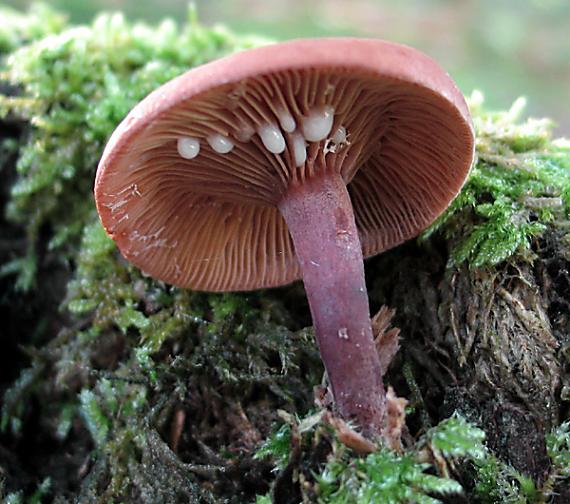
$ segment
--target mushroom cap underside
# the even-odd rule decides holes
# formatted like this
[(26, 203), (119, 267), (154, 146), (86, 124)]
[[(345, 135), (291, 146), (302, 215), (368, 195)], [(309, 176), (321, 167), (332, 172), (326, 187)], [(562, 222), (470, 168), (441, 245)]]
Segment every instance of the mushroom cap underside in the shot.
[[(473, 160), (474, 139), (468, 108), (451, 78), (428, 57), (408, 47), (378, 40), (358, 39), (317, 39), (292, 41), (238, 53), (194, 69), (159, 88), (138, 104), (113, 133), (99, 165), (95, 186), (96, 203), (103, 224), (123, 255), (146, 273), (174, 285), (208, 291), (245, 290), (283, 285), (299, 278), (300, 274), (288, 229), (277, 207), (289, 188), (307, 178), (339, 172), (348, 185), (364, 255), (368, 257), (395, 246), (418, 234), (442, 213), (461, 188)], [(314, 140), (309, 129), (315, 116), (327, 129), (325, 138)]]

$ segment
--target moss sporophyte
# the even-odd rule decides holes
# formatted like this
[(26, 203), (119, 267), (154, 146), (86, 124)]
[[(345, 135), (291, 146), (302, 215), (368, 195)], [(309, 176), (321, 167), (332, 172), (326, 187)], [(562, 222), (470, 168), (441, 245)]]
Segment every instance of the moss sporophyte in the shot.
[(238, 53), (191, 70), (157, 89), (135, 107), (114, 132), (99, 164), (95, 186), (96, 204), (105, 229), (117, 243), (122, 255), (149, 275), (181, 287), (207, 291), (239, 291), (278, 286), (303, 278), (318, 342), (338, 414), (356, 424), (370, 439), (381, 436), (386, 399), (380, 362), (372, 332), (362, 256), (372, 256), (417, 235), (445, 210), (462, 186), (473, 161), (474, 136), (467, 105), (453, 82), (430, 58), (410, 48), (377, 40), (341, 38), (290, 41)]

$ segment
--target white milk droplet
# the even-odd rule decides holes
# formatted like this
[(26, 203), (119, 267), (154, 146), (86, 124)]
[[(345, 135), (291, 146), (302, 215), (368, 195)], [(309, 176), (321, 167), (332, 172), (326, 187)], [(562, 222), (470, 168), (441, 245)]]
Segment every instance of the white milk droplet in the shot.
[(296, 123), (294, 118), (289, 112), (285, 110), (278, 111), (278, 116), (279, 122), (283, 130), (290, 133), (294, 131), (296, 127)]
[(230, 139), (220, 134), (213, 134), (208, 137), (207, 140), (210, 146), (217, 152), (221, 154), (225, 154), (230, 152), (234, 147), (234, 145)]
[(261, 139), (264, 145), (271, 153), (278, 154), (282, 153), (285, 149), (285, 140), (281, 132), (278, 127), (272, 124), (267, 124), (262, 126), (261, 126), (258, 132)]
[(332, 128), (334, 116), (334, 108), (327, 106), (321, 109), (311, 111), (308, 116), (304, 117), (302, 124), (303, 133), (307, 141), (319, 141), (326, 138)]
[(307, 156), (305, 138), (299, 133), (295, 133), (292, 138), (293, 144), (293, 154), (296, 167), (301, 166), (305, 163)]
[(180, 137), (177, 142), (177, 149), (180, 156), (186, 159), (192, 159), (196, 157), (199, 153), (200, 149), (200, 144), (198, 139), (191, 137)]
[(347, 136), (346, 130), (344, 126), (340, 126), (335, 132), (332, 137), (332, 139), (333, 143), (338, 144), (344, 143), (346, 140), (346, 134)]
[(341, 339), (348, 340), (349, 338), (348, 332), (347, 328), (340, 328), (338, 331), (338, 337)]

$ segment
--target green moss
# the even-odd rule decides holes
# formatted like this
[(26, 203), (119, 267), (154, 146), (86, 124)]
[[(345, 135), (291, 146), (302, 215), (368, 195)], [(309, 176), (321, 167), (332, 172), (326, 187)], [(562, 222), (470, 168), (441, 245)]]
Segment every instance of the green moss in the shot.
[(48, 6), (44, 4), (34, 4), (26, 14), (7, 7), (0, 6), (0, 18), (2, 22), (0, 25), (0, 54), (10, 52), (26, 43), (46, 37), (48, 35), (60, 32), (64, 28), (65, 22), (65, 17)]
[(289, 459), (292, 439), (291, 438), (291, 426), (287, 424), (283, 424), (277, 431), (267, 438), (255, 454), (256, 459), (262, 459), (267, 457), (271, 457), (275, 464), (276, 470), (281, 470), (285, 468)]
[[(552, 464), (549, 476), (540, 487), (527, 477), (493, 455), (484, 444), (485, 432), (457, 415), (442, 421), (400, 454), (383, 448), (366, 456), (357, 456), (332, 436), (332, 450), (325, 462), (312, 471), (308, 477), (304, 470), (304, 485), (301, 491), (306, 501), (317, 501), (323, 504), (362, 504), (372, 502), (401, 503), (418, 502), (435, 504), (441, 502), (438, 497), (447, 497), (446, 502), (454, 495), (467, 493), (460, 482), (467, 471), (473, 484), (466, 498), (482, 504), (528, 504), (546, 502), (553, 493), (553, 486), (569, 476), (568, 423), (564, 424), (548, 435), (548, 449)], [(319, 423), (319, 417), (314, 415), (303, 420), (284, 424), (268, 438), (257, 453), (257, 457), (272, 457), (276, 471), (289, 472), (292, 451), (301, 447), (302, 453), (297, 455), (297, 471), (302, 472), (320, 440), (331, 436), (330, 429)], [(269, 494), (258, 498), (260, 503), (269, 498)], [(308, 423), (311, 429), (301, 428)]]
[(570, 421), (566, 421), (566, 422), (557, 427), (547, 438), (547, 445), (548, 453), (553, 463), (555, 470), (559, 472), (561, 477), (566, 478), (570, 478)]
[(417, 502), (418, 503), (433, 504), (442, 502), (430, 495), (438, 495), (442, 496), (461, 493), (462, 489), (461, 485), (452, 479), (435, 476), (427, 473), (429, 465), (416, 462), (412, 457), (405, 455), (398, 455), (385, 449), (369, 455), (364, 459), (337, 461), (328, 464), (325, 470), (318, 479), (320, 491), (320, 502), (340, 504), (348, 503), (363, 504), (372, 502), (401, 503)]
[(543, 493), (547, 495), (553, 495), (556, 493), (555, 486), (566, 483), (570, 477), (570, 421), (567, 420), (551, 432), (546, 438), (548, 454), (552, 462), (549, 478), (546, 481), (543, 486)]
[(430, 446), (431, 450), (436, 450), (441, 453), (444, 457), (468, 457), (472, 459), (480, 459), (485, 457), (485, 451), (483, 447), (483, 443), (485, 436), (483, 431), (469, 423), (459, 415), (454, 417), (444, 420), (426, 434), (426, 441)]
[(484, 458), (478, 459), (474, 462), (477, 474), (473, 493), (481, 504), (527, 504), (543, 502), (548, 498), (548, 492), (539, 490), (531, 478), (525, 476), (520, 473), (490, 454)]
[(2, 413), (0, 425), (0, 430), (5, 431), (9, 430), (16, 434), (20, 433), (22, 425), (21, 417), (23, 416), (25, 408), (25, 404), (21, 399), (31, 393), (43, 371), (43, 366), (39, 364), (31, 368), (25, 369), (21, 372), (19, 377), (4, 394), (3, 398)]
[[(433, 496), (443, 496), (462, 493), (463, 489), (457, 481), (447, 475), (438, 474), (435, 470), (435, 459), (441, 467), (442, 460), (485, 459), (486, 451), (482, 443), (484, 438), (483, 432), (460, 417), (455, 416), (440, 423), (403, 453), (396, 453), (384, 448), (365, 457), (356, 456), (333, 437), (333, 448), (325, 463), (308, 478), (305, 471), (304, 499), (311, 502), (317, 495), (318, 502), (335, 504), (364, 503), (374, 502), (403, 503), (413, 502), (434, 503), (441, 502)], [(258, 457), (272, 457), (277, 470), (288, 472), (292, 451), (301, 448), (308, 458), (321, 439), (330, 437), (330, 430), (319, 423), (320, 415), (314, 415), (299, 421), (291, 420), (294, 425), (284, 424), (266, 441), (257, 453)], [(309, 462), (299, 460), (299, 470)], [(301, 460), (304, 455), (296, 455)], [(431, 462), (425, 461), (431, 457)]]
[(102, 446), (107, 440), (109, 429), (109, 420), (105, 415), (97, 400), (95, 393), (90, 390), (84, 389), (80, 395), (80, 400), (82, 416), (85, 424), (89, 430), (92, 438), (95, 442), (97, 446)]
[[(16, 492), (6, 495), (2, 501), (5, 504), (40, 504), (43, 502), (48, 502), (49, 500), (48, 496), (50, 491), (51, 481), (49, 478), (45, 478), (37, 487), (37, 489), (27, 498), (24, 497), (22, 492)], [(2, 497), (1, 486), (0, 487), (0, 497)]]
[(431, 430), (415, 445), (402, 454), (382, 449), (363, 458), (345, 457), (336, 457), (327, 463), (325, 468), (317, 478), (319, 489), (320, 502), (338, 504), (378, 502), (401, 503), (415, 502), (422, 503), (436, 503), (441, 501), (433, 496), (443, 496), (463, 493), (463, 487), (454, 479), (440, 474), (433, 474), (434, 465), (419, 460), (425, 459), (423, 449), (427, 445), (432, 453), (436, 449), (442, 457), (449, 458), (483, 457), (485, 451), (482, 444), (484, 433), (458, 416), (443, 421)]

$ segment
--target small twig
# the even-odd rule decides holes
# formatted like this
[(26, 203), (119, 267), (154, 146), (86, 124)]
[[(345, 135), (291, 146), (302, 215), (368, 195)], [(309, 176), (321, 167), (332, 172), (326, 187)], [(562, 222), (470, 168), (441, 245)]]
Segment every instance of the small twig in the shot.
[(196, 442), (201, 453), (210, 464), (219, 465), (221, 466), (227, 464), (227, 460), (224, 459), (220, 456), (211, 448), (199, 439), (195, 439)]
[(432, 424), (426, 409), (422, 394), (413, 372), (412, 367), (409, 361), (405, 360), (402, 371), (407, 384), (410, 389), (413, 404), (419, 405), (421, 422), (426, 432), (432, 425)]
[(563, 206), (563, 201), (561, 197), (534, 197), (526, 196), (522, 198), (522, 203), (529, 208), (533, 209), (554, 208), (558, 208)]
[(170, 447), (174, 453), (178, 453), (178, 447), (179, 443), (183, 430), (186, 417), (186, 413), (184, 409), (179, 407), (175, 410), (171, 425), (170, 438)]
[(350, 425), (340, 418), (334, 416), (327, 410), (322, 417), (323, 422), (331, 426), (336, 433), (340, 442), (353, 450), (360, 455), (366, 455), (378, 450), (379, 446), (367, 439), (359, 433), (354, 430)]
[(480, 152), (478, 154), (479, 159), (489, 164), (492, 164), (502, 168), (520, 170), (532, 174), (536, 174), (536, 170), (531, 166), (523, 162), (521, 158), (514, 156), (509, 157), (496, 154), (488, 154)]

